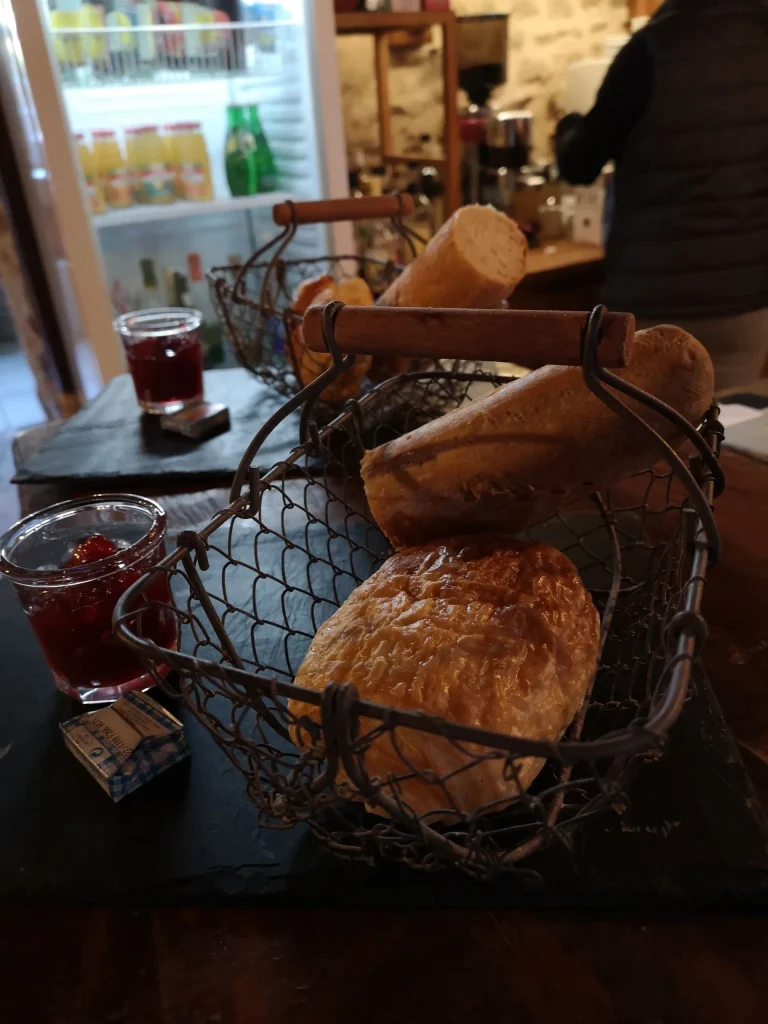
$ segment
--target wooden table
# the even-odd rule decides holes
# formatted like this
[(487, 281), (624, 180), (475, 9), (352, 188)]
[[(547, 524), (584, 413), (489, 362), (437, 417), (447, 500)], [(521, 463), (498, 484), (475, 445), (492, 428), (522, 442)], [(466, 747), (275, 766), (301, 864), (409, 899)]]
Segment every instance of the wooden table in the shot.
[[(132, 912), (124, 909), (25, 908), (0, 911), (0, 1020), (87, 1024), (110, 1021), (143, 1024), (262, 1024), (345, 1022), (363, 1018), (374, 1024), (395, 1020), (552, 1022), (564, 1019), (583, 1024), (665, 1024), (669, 1023), (762, 1024), (768, 1019), (768, 928), (761, 919), (723, 915), (596, 915), (499, 911), (403, 912), (171, 909)], [(764, 801), (768, 799), (768, 554), (768, 466), (725, 451), (723, 461), (729, 486), (716, 507), (724, 545), (724, 562), (710, 573), (705, 610), (712, 631), (705, 657), (710, 675)]]

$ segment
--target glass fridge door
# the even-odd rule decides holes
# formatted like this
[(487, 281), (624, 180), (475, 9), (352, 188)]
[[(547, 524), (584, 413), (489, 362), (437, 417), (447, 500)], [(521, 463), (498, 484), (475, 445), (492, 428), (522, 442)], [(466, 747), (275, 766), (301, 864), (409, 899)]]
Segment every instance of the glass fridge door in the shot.
[(54, 303), (57, 323), (68, 349), (70, 363), (79, 370), (79, 379), (75, 382), (78, 392), (88, 398), (98, 389), (102, 381), (123, 370), (123, 358), (112, 331), (112, 313), (100, 254), (86, 210), (80, 177), (75, 160), (43, 12), (31, 0), (0, 0), (0, 26), (3, 46), (0, 50), (2, 97), (9, 138), (2, 141), (12, 147), (16, 165), (21, 169), (26, 205), (49, 290)]
[[(104, 289), (113, 312), (164, 305), (187, 305), (203, 311), (208, 366), (231, 363), (221, 340), (204, 273), (212, 267), (242, 262), (277, 233), (270, 210), (276, 202), (346, 194), (346, 170), (335, 45), (332, 0), (210, 0), (206, 2), (163, 2), (47, 0), (48, 38), (63, 100), (69, 146), (83, 178), (91, 222), (103, 260)], [(289, 256), (317, 256), (330, 251), (350, 251), (345, 227), (320, 226), (300, 228)]]

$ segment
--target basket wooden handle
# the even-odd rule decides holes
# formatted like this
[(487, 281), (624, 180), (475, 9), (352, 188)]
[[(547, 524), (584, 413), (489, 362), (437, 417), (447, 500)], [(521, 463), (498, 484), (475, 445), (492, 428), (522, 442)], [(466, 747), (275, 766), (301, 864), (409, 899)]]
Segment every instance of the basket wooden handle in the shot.
[[(588, 314), (576, 311), (537, 311), (494, 309), (451, 309), (371, 306), (367, 307), (343, 306), (336, 315), (334, 331), (335, 340), (342, 352), (372, 355), (478, 359), (512, 362), (531, 368), (547, 365), (580, 365), (581, 336)], [(626, 313), (606, 313), (603, 318), (604, 331), (599, 353), (601, 366), (612, 368), (625, 366), (634, 336), (635, 317)], [(323, 306), (310, 306), (304, 315), (302, 333), (307, 346), (314, 351), (327, 351), (322, 332)]]
[(296, 224), (328, 223), (346, 221), (352, 221), (390, 217), (400, 214), (406, 216), (413, 212), (413, 197), (407, 193), (382, 196), (337, 199), (295, 203), (284, 202), (273, 206), (273, 220), (276, 225), (286, 227), (295, 219)]

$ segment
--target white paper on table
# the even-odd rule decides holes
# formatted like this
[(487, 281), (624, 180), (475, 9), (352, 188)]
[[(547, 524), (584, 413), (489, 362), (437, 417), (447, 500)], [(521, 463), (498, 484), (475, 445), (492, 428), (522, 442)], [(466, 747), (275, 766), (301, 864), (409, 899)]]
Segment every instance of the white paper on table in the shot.
[(760, 417), (766, 410), (759, 409), (739, 403), (723, 404), (720, 410), (719, 420), (725, 428)]

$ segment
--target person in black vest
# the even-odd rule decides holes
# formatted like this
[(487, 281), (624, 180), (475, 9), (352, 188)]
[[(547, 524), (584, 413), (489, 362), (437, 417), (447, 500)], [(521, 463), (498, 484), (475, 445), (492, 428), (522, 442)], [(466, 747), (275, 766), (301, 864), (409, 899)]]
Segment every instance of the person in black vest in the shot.
[(760, 375), (768, 354), (768, 0), (666, 0), (645, 27), (633, 36), (610, 66), (592, 109), (587, 115), (569, 114), (557, 125), (555, 143), (561, 175), (572, 184), (590, 184), (609, 160), (615, 161), (614, 208), (607, 245), (605, 299), (610, 309), (634, 312), (640, 326), (666, 322), (681, 326), (707, 346), (715, 365), (717, 390), (746, 386)]

